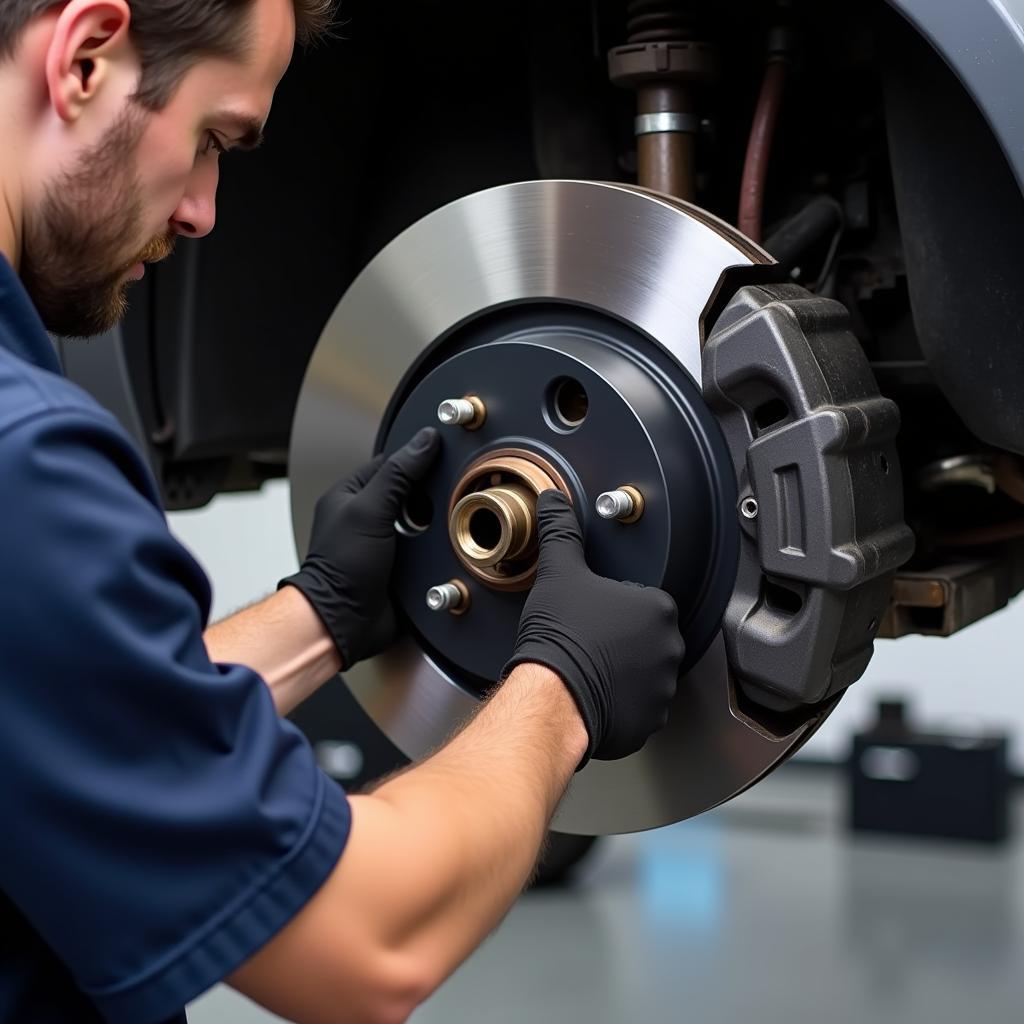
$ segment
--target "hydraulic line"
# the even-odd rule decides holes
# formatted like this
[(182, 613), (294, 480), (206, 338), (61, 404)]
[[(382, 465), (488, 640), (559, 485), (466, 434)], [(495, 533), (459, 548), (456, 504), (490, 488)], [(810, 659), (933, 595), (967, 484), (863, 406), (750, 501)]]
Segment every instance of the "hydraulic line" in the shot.
[(762, 239), (762, 229), (764, 197), (772, 144), (789, 66), (782, 61), (770, 61), (767, 65), (752, 125), (745, 161), (741, 185), (738, 222), (739, 229), (752, 240), (759, 243)]
[(785, 28), (775, 28), (769, 33), (767, 63), (759, 97), (752, 124), (741, 184), (737, 227), (751, 240), (761, 243), (763, 235), (763, 213), (765, 193), (773, 140), (781, 108), (784, 90), (789, 71), (793, 42), (791, 32)]

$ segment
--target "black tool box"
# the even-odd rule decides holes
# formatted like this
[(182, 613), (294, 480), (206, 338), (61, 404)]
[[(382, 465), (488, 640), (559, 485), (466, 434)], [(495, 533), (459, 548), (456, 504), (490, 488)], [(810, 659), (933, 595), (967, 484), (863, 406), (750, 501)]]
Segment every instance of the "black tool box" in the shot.
[(1008, 737), (1000, 734), (945, 734), (918, 732), (907, 721), (905, 705), (898, 701), (880, 702), (878, 720), (868, 731), (855, 736), (849, 764), (850, 825), (853, 830), (954, 838), (996, 843), (1007, 839), (1010, 829), (1009, 802), (1012, 782), (1008, 765)]

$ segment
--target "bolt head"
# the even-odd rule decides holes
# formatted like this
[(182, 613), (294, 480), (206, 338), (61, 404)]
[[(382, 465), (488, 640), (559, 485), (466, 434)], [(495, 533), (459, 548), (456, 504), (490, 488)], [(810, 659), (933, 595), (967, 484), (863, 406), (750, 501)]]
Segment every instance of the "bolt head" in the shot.
[(752, 497), (747, 497), (741, 502), (740, 509), (742, 516), (749, 520), (753, 520), (757, 518), (759, 511), (759, 506), (757, 500)]

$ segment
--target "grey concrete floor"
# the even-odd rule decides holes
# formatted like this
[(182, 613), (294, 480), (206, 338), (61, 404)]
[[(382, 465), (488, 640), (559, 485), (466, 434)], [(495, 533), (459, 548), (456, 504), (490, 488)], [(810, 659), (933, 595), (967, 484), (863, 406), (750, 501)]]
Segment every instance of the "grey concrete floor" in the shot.
[[(524, 895), (497, 932), (413, 1019), (416, 1024), (558, 1022), (588, 1024), (676, 1021), (710, 1024), (826, 1022), (830, 1024), (997, 1024), (1024, 1020), (1024, 843), (994, 849), (959, 843), (848, 836), (843, 827), (842, 782), (831, 772), (786, 768), (731, 804), (695, 820), (655, 832), (604, 840), (571, 889)], [(217, 989), (190, 1008), (191, 1024), (264, 1024), (274, 1019), (225, 989)]]

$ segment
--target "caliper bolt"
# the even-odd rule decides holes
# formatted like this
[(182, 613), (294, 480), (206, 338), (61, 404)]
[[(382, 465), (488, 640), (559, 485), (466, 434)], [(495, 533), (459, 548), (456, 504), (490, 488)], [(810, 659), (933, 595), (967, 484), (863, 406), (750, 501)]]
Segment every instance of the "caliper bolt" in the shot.
[(427, 592), (426, 601), (428, 609), (433, 612), (449, 612), (455, 615), (462, 615), (469, 609), (470, 597), (468, 589), (461, 580), (454, 580), (433, 587)]
[(624, 485), (614, 490), (605, 492), (598, 496), (595, 506), (598, 515), (602, 518), (608, 520), (615, 520), (627, 524), (636, 522), (643, 515), (644, 505), (644, 499), (637, 489), (628, 485)]
[(444, 400), (438, 407), (438, 419), (445, 426), (461, 426), (470, 430), (475, 430), (482, 426), (486, 418), (486, 407), (480, 399), (474, 396)]
[(753, 520), (757, 518), (759, 511), (759, 506), (757, 501), (753, 496), (749, 496), (741, 501), (740, 509), (742, 516), (748, 520)]

